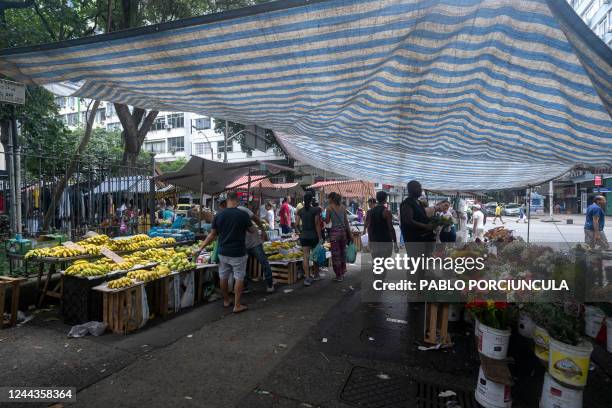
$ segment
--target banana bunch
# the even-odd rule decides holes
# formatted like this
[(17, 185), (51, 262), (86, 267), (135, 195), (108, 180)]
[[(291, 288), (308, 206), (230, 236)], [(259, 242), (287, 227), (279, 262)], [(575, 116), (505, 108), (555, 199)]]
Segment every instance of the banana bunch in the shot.
[(31, 250), (26, 253), (25, 258), (27, 259), (37, 257), (44, 257), (67, 258), (85, 254), (82, 251), (61, 246), (57, 246), (50, 248), (40, 248)]
[(123, 271), (131, 269), (134, 265), (134, 263), (129, 261), (123, 261), (125, 262), (117, 263), (111, 263), (109, 268), (113, 271)]
[(155, 273), (158, 278), (161, 277), (165, 276), (171, 273), (171, 270), (165, 265), (158, 265), (151, 271)]
[(91, 255), (100, 255), (100, 246), (99, 246), (92, 244), (87, 244), (85, 245), (80, 245), (85, 249), (85, 253)]
[(75, 262), (65, 270), (65, 274), (71, 276), (80, 276), (84, 277), (93, 276), (101, 276), (105, 275), (110, 272), (110, 268), (106, 265), (99, 265), (85, 261), (86, 260), (80, 260)]
[(127, 277), (123, 277), (118, 279), (114, 280), (108, 282), (108, 285), (107, 285), (109, 289), (118, 289), (131, 286), (134, 283), (133, 280)]
[(105, 244), (110, 240), (108, 236), (103, 234), (100, 234), (80, 241), (80, 242), (77, 243), (82, 246), (89, 245), (91, 245), (100, 246)]
[(138, 281), (147, 282), (151, 281), (157, 278), (157, 274), (153, 271), (141, 270), (137, 270), (139, 271), (131, 271), (127, 273), (127, 277)]

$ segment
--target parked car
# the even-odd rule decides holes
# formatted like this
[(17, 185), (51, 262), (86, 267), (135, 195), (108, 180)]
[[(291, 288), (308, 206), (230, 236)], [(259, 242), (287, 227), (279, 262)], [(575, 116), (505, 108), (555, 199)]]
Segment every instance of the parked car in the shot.
[[(188, 212), (192, 206), (191, 204), (177, 204), (175, 211), (175, 214), (187, 217)], [(199, 211), (199, 205), (194, 205), (195, 209)]]
[(506, 205), (505, 205), (503, 213), (506, 216), (519, 216), (519, 213), (520, 205), (515, 203), (510, 203)]
[(497, 202), (489, 202), (484, 205), (484, 210), (485, 210), (487, 215), (492, 216), (496, 215), (495, 214), (495, 211), (497, 206)]

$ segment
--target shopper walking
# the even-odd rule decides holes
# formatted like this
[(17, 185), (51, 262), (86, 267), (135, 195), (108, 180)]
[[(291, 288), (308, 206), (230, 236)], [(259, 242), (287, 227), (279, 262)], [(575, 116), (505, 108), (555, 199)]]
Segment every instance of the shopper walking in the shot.
[(409, 182), (407, 186), (408, 190), (408, 197), (400, 204), (400, 227), (403, 238), (407, 246), (411, 243), (418, 242), (435, 242), (434, 229), (434, 225), (429, 223), (429, 219), (426, 214), (425, 210), (419, 201), (422, 194), (422, 189), (421, 185), (418, 181), (414, 180)]
[(496, 224), (496, 220), (499, 218), (500, 222), (501, 220), (502, 225), (506, 223), (502, 220), (502, 215), (503, 209), (501, 205), (502, 204), (497, 203), (495, 210), (495, 216), (493, 222), (494, 226)]
[(211, 232), (200, 246), (200, 251), (218, 237), (217, 251), (219, 255), (219, 266), (218, 270), (223, 298), (223, 304), (226, 308), (232, 305), (227, 284), (231, 273), (234, 278), (234, 302), (233, 313), (239, 313), (247, 310), (247, 305), (240, 304), (246, 271), (247, 260), (246, 243), (246, 231), (252, 232), (256, 231), (247, 213), (237, 208), (239, 203), (236, 192), (231, 192), (227, 194), (226, 208), (218, 213), (213, 220)]
[(392, 213), (385, 205), (387, 202), (387, 193), (383, 191), (379, 191), (376, 195), (377, 205), (369, 211), (368, 235), (369, 245), (372, 255), (372, 259), (381, 258), (388, 258), (392, 256), (393, 250), (399, 251), (396, 234), (392, 221)]
[[(244, 206), (240, 206), (237, 208), (248, 214), (251, 220), (259, 229), (252, 232), (247, 231), (245, 239), (245, 245), (247, 254), (257, 260), (261, 266), (263, 275), (266, 282), (267, 290), (266, 288), (267, 293), (274, 293), (274, 286), (271, 268), (263, 246), (263, 242), (268, 240), (267, 234), (262, 221), (257, 214), (255, 214), (256, 207), (255, 203), (252, 203), (253, 207), (250, 209)], [(247, 273), (245, 277), (243, 293), (248, 293), (250, 290), (250, 278)]]
[(300, 242), (303, 252), (303, 268), (305, 276), (304, 285), (309, 286), (315, 281), (320, 279), (319, 266), (316, 262), (313, 262), (313, 266), (311, 271), (309, 259), (311, 252), (319, 243), (323, 244), (321, 222), (321, 209), (312, 205), (313, 201), (313, 195), (307, 192), (304, 197), (304, 206), (297, 212), (296, 221), (296, 227), (299, 232)]
[(482, 210), (480, 204), (476, 204), (472, 207), (473, 209), (473, 213), (472, 217), (473, 225), (473, 240), (481, 242), (484, 241), (485, 223), (485, 215)]
[(525, 204), (521, 204), (521, 205), (519, 208), (519, 219), (517, 220), (517, 224), (518, 223), (522, 221), (527, 224), (528, 220), (526, 215)]
[(368, 205), (368, 210), (366, 213), (363, 235), (368, 233), (369, 218), (370, 216), (370, 210), (371, 210), (375, 207), (377, 202), (375, 198), (369, 198), (367, 203)]
[(609, 244), (604, 231), (605, 223), (605, 214), (604, 209), (606, 206), (606, 197), (599, 195), (594, 197), (593, 202), (587, 209), (584, 228), (585, 234), (585, 242), (593, 248), (599, 246), (603, 249), (609, 249)]
[(271, 203), (267, 202), (269, 203), (266, 203), (266, 214), (265, 219), (268, 224), (269, 231), (270, 230), (274, 230), (275, 228), (275, 216), (273, 208)]
[(333, 192), (328, 195), (329, 204), (326, 210), (325, 223), (331, 223), (330, 235), (332, 259), (332, 264), (336, 277), (333, 281), (342, 282), (346, 273), (346, 252), (347, 240), (351, 237), (346, 209), (341, 203), (341, 196), (337, 193)]
[(287, 196), (285, 197), (282, 202), (279, 212), (280, 224), (282, 234), (287, 234), (291, 233), (291, 212)]

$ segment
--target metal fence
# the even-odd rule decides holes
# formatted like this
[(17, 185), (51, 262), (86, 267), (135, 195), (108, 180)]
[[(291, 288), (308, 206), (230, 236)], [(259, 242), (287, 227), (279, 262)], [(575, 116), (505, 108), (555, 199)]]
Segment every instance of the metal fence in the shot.
[[(151, 219), (155, 209), (155, 199), (154, 162), (126, 165), (106, 157), (81, 157), (77, 160), (74, 173), (69, 177), (61, 194), (56, 196), (60, 182), (68, 173), (72, 155), (64, 152), (47, 152), (24, 150), (15, 154), (0, 153), (0, 161), (11, 163), (14, 159), (19, 164), (19, 176), (12, 177), (13, 183), (17, 181), (18, 188), (11, 193), (11, 181), (6, 171), (0, 177), (0, 215), (8, 215), (11, 222), (10, 231), (3, 231), (5, 236), (18, 232), (16, 219), (21, 218), (21, 232), (24, 237), (36, 237), (43, 233), (64, 233), (71, 239), (77, 239), (89, 230), (114, 236), (127, 235), (140, 232), (146, 232), (151, 225)], [(48, 212), (50, 220), (48, 228), (44, 228), (44, 219)]]

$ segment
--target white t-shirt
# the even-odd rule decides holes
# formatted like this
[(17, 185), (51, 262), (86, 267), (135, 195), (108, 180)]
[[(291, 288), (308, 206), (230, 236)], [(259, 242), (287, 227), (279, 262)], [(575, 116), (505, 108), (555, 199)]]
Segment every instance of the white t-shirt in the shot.
[(472, 216), (472, 219), (476, 226), (476, 229), (484, 229), (484, 215), (482, 211), (475, 211)]
[(267, 211), (266, 216), (266, 220), (269, 225), (270, 230), (275, 229), (275, 215), (273, 210), (271, 209)]

